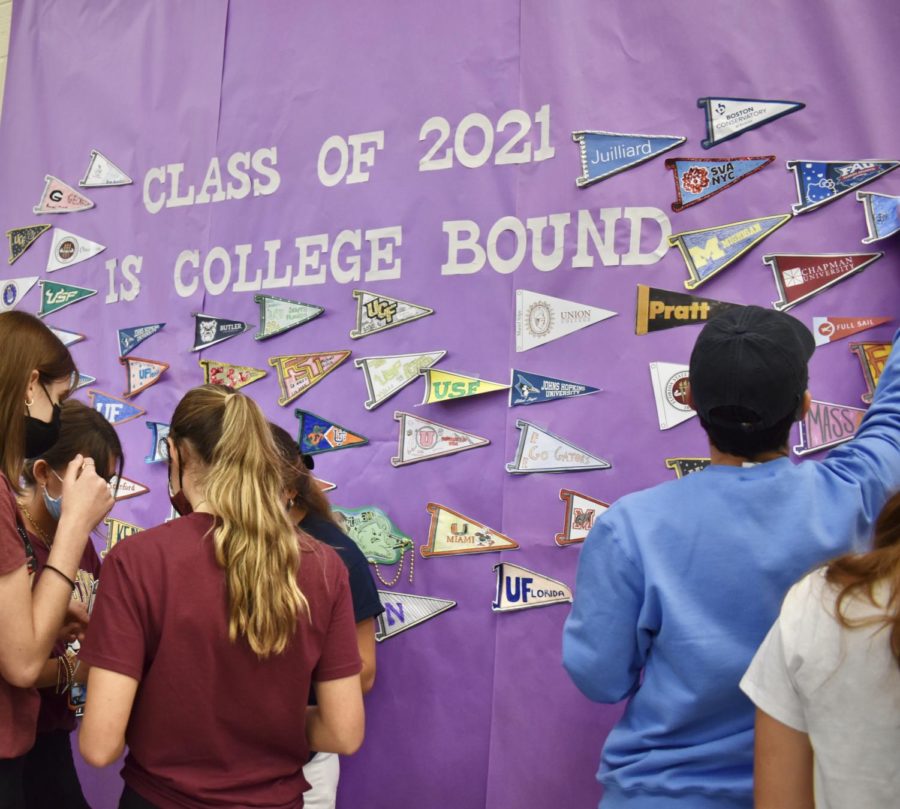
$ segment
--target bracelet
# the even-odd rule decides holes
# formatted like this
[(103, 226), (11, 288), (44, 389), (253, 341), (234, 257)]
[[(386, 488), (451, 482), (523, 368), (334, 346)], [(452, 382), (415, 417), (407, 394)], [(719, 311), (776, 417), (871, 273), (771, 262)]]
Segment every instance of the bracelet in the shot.
[(45, 564), (44, 568), (52, 571), (56, 573), (66, 581), (70, 586), (73, 591), (77, 588), (74, 580), (70, 578), (65, 574), (57, 568), (49, 564)]

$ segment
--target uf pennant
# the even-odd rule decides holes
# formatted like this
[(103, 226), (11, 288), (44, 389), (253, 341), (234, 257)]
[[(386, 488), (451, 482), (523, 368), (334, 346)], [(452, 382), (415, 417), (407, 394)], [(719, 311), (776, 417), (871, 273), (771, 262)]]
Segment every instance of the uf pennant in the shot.
[(637, 301), (635, 334), (640, 335), (684, 325), (703, 324), (715, 315), (738, 305), (638, 284), (637, 289)]
[(394, 413), (394, 419), (399, 421), (398, 451), (396, 456), (391, 459), (391, 464), (396, 467), (453, 454), (488, 445), (489, 439), (435, 422), (409, 413), (399, 411)]
[(520, 419), (516, 421), (516, 428), (521, 431), (514, 461), (506, 464), (506, 471), (512, 474), (520, 474), (600, 470), (612, 468), (610, 462), (574, 445), (569, 441), (531, 423)]
[(38, 276), (32, 276), (30, 277), (22, 277), (0, 282), (0, 312), (4, 312), (12, 310), (31, 289), (38, 281)]
[(103, 558), (121, 541), (134, 534), (145, 529), (138, 526), (113, 517), (108, 517), (103, 521), (107, 528), (106, 548), (99, 554)]
[(148, 487), (136, 481), (123, 477), (115, 476), (109, 482), (110, 488), (113, 493), (116, 502), (127, 499), (140, 496), (151, 491)]
[(867, 386), (867, 392), (861, 395), (862, 401), (867, 404), (872, 403), (876, 387), (892, 349), (892, 343), (860, 342), (849, 344), (850, 350), (856, 354), (860, 362), (861, 367)]
[(577, 131), (572, 133), (572, 140), (579, 145), (582, 174), (576, 180), (576, 186), (583, 188), (650, 160), (655, 157), (681, 145), (687, 140), (685, 136), (628, 134), (605, 131)]
[(677, 480), (704, 470), (712, 463), (710, 458), (687, 457), (665, 458), (665, 464), (667, 468), (675, 472)]
[(572, 603), (572, 590), (561, 581), (509, 562), (501, 562), (492, 567), (496, 574), (496, 593), (491, 609), (496, 612), (507, 612), (562, 603)]
[(508, 389), (508, 385), (479, 379), (479, 378), (436, 369), (427, 369), (421, 372), (425, 378), (426, 386), (425, 395), (421, 404), (427, 404), (454, 400)]
[(133, 397), (158, 382), (164, 372), (170, 367), (168, 363), (149, 359), (128, 356), (120, 359), (120, 363), (126, 368), (126, 378), (127, 390), (122, 394), (127, 398)]
[(51, 330), (58, 339), (67, 347), (86, 339), (85, 335), (78, 333), (53, 327), (50, 327)]
[(555, 543), (561, 547), (583, 542), (592, 528), (596, 519), (608, 510), (609, 504), (570, 489), (562, 488), (559, 493), (559, 497), (566, 505), (565, 523), (563, 532), (555, 534)]
[(253, 300), (259, 305), (260, 329), (254, 337), (255, 340), (264, 340), (300, 326), (320, 316), (325, 311), (323, 307), (270, 295), (256, 295)]
[(360, 358), (354, 361), (355, 367), (363, 371), (369, 399), (363, 405), (368, 411), (379, 406), (417, 378), (422, 371), (429, 369), (446, 355), (445, 350), (420, 353)]
[(41, 304), (38, 316), (42, 318), (49, 314), (55, 312), (93, 296), (97, 294), (97, 290), (66, 284), (42, 280), (38, 282), (41, 288)]
[(40, 236), (53, 226), (48, 225), (36, 225), (17, 228), (12, 229), (6, 232), (9, 243), (9, 251), (8, 264), (11, 265), (27, 251), (37, 240)]
[(528, 405), (587, 395), (601, 391), (598, 388), (557, 378), (535, 374), (512, 368), (511, 375), (509, 407)]
[(900, 232), (900, 196), (894, 196), (871, 192), (857, 191), (856, 200), (863, 203), (868, 233), (867, 237), (861, 239), (862, 243), (867, 244), (883, 239)]
[(514, 550), (519, 548), (519, 544), (510, 538), (460, 513), (439, 504), (431, 502), (426, 506), (431, 518), (427, 544), (420, 547), (420, 552), (423, 557), (458, 555)]
[(445, 599), (379, 590), (378, 593), (384, 612), (376, 616), (376, 641), (381, 642), (402, 632), (425, 622), (456, 606), (457, 602)]
[(90, 399), (90, 406), (97, 411), (112, 424), (117, 426), (144, 415), (146, 411), (122, 399), (94, 389), (89, 389), (87, 393)]
[(413, 540), (396, 526), (383, 510), (374, 506), (367, 506), (351, 509), (334, 506), (333, 510), (339, 517), (344, 531), (358, 546), (368, 561), (373, 564), (395, 564), (400, 562), (405, 551), (413, 548)]
[(120, 186), (134, 183), (132, 178), (114, 163), (97, 150), (91, 150), (90, 162), (84, 176), (79, 182), (79, 187), (97, 187)]
[(32, 209), (35, 214), (58, 214), (86, 210), (94, 207), (94, 203), (82, 195), (73, 188), (59, 179), (51, 175), (45, 175), (45, 185), (39, 204)]
[(786, 168), (793, 172), (799, 201), (791, 206), (794, 214), (801, 214), (820, 207), (837, 199), (855, 189), (876, 179), (900, 166), (900, 161), (798, 161), (786, 161)]
[(675, 213), (704, 201), (734, 185), (761, 170), (776, 159), (775, 154), (755, 157), (717, 158), (670, 158), (665, 161), (665, 167), (673, 171), (676, 189), (677, 200), (670, 206)]
[(579, 330), (612, 317), (618, 313), (597, 307), (526, 290), (516, 290), (516, 352), (523, 352), (573, 333)]
[(118, 337), (119, 353), (120, 357), (125, 356), (143, 342), (161, 330), (165, 325), (165, 323), (157, 323), (125, 328), (117, 331)]
[(353, 290), (353, 296), (357, 302), (356, 325), (348, 335), (353, 339), (357, 339), (411, 322), (433, 314), (433, 309), (398, 299), (361, 290)]
[(203, 370), (205, 383), (230, 387), (235, 390), (242, 388), (266, 376), (268, 372), (264, 370), (246, 366), (241, 366), (207, 359), (198, 361)]
[(237, 336), (252, 328), (248, 323), (208, 315), (200, 313), (194, 313), (195, 323), (195, 341), (191, 351), (198, 351), (212, 346)]
[(154, 463), (168, 460), (168, 447), (167, 440), (170, 430), (170, 424), (152, 421), (146, 422), (147, 428), (151, 430), (152, 438), (151, 451), (145, 458), (145, 463)]
[(46, 268), (46, 272), (52, 272), (69, 267), (89, 259), (93, 257), (106, 249), (106, 246), (68, 232), (60, 228), (55, 228), (51, 248)]
[(736, 137), (746, 132), (772, 122), (784, 116), (803, 109), (805, 104), (794, 101), (741, 98), (715, 97), (698, 98), (697, 105), (705, 111), (707, 137), (700, 143), (705, 150), (717, 144)]
[(276, 368), (281, 394), (277, 403), (283, 406), (293, 401), (327, 376), (349, 357), (352, 352), (347, 350), (296, 355), (270, 357), (267, 364)]
[(343, 449), (363, 446), (369, 443), (367, 438), (353, 432), (342, 426), (302, 409), (295, 409), (295, 415), (299, 421), (299, 432), (298, 443), (302, 454), (314, 455)]
[(821, 346), (887, 323), (891, 321), (891, 317), (812, 317), (813, 326), (812, 330), (816, 346)]
[(781, 311), (785, 311), (842, 281), (862, 271), (885, 254), (879, 252), (860, 254), (773, 254), (763, 256), (763, 262), (769, 266), (773, 272), (780, 299), (773, 303), (773, 307)]
[(660, 430), (670, 429), (697, 415), (688, 403), (689, 375), (689, 366), (664, 362), (651, 362), (650, 367), (651, 378), (658, 416)]
[(848, 441), (854, 436), (866, 412), (865, 409), (813, 400), (807, 415), (799, 422), (800, 444), (793, 447), (794, 453), (800, 456), (820, 451)]

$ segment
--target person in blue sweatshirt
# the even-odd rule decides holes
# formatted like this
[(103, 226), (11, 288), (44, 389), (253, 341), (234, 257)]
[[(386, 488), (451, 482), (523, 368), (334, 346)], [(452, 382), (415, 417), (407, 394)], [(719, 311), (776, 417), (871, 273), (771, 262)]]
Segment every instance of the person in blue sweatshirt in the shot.
[(706, 470), (620, 498), (595, 524), (581, 551), (574, 603), (563, 633), (563, 664), (585, 696), (602, 704), (630, 700), (603, 748), (598, 778), (604, 785), (603, 809), (750, 809), (752, 805), (754, 706), (739, 689), (740, 679), (779, 612), (784, 595), (795, 581), (833, 556), (867, 547), (873, 522), (890, 495), (900, 487), (900, 350), (890, 353), (873, 402), (853, 440), (831, 451), (824, 461), (793, 464), (789, 458), (788, 437), (793, 422), (802, 419), (810, 407), (807, 364), (815, 348), (812, 335), (798, 320), (777, 311), (750, 306), (728, 310), (707, 322), (698, 338), (690, 360), (690, 399), (709, 438), (712, 463)]

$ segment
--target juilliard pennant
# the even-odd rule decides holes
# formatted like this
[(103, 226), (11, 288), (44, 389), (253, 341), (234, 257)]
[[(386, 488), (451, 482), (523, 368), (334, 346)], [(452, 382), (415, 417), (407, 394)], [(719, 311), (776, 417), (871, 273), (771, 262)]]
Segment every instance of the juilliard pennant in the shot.
[(872, 192), (857, 191), (856, 200), (863, 203), (868, 233), (867, 237), (861, 239), (862, 243), (867, 244), (886, 238), (900, 232), (900, 196), (894, 196)]
[(692, 290), (709, 280), (791, 219), (791, 214), (781, 214), (736, 222), (720, 226), (678, 233), (669, 237), (669, 244), (679, 248), (691, 277), (683, 283), (687, 289)]
[(428, 369), (422, 371), (426, 384), (425, 395), (421, 404), (449, 401), (508, 389), (510, 385), (482, 380), (478, 378), (436, 369)]
[(516, 352), (523, 352), (568, 335), (576, 331), (614, 316), (616, 312), (569, 300), (558, 298), (544, 294), (521, 289), (516, 291)]
[(107, 528), (106, 548), (100, 554), (101, 558), (105, 557), (113, 547), (123, 540), (130, 536), (143, 530), (140, 526), (135, 525), (113, 517), (108, 517), (103, 521)]
[(430, 368), (446, 355), (446, 351), (441, 350), (414, 354), (408, 354), (360, 358), (354, 361), (355, 366), (363, 371), (369, 399), (363, 405), (368, 410), (372, 410), (386, 401), (418, 377), (422, 371)]
[(151, 452), (145, 457), (145, 463), (154, 463), (168, 460), (168, 447), (167, 440), (170, 430), (170, 424), (152, 421), (145, 422), (147, 427), (151, 432), (152, 436)]
[(576, 185), (582, 188), (643, 163), (686, 142), (686, 137), (663, 135), (626, 134), (604, 131), (577, 131), (572, 133), (573, 141), (579, 145), (582, 174), (576, 180)]
[(572, 603), (572, 590), (564, 583), (545, 575), (508, 562), (501, 562), (492, 567), (496, 574), (496, 593), (491, 610), (498, 612), (507, 612), (562, 603)]
[(670, 429), (695, 416), (697, 412), (692, 409), (687, 400), (689, 385), (689, 366), (685, 365), (665, 362), (651, 362), (650, 367), (651, 378), (659, 422), (660, 430)]
[(240, 366), (208, 359), (198, 361), (203, 370), (205, 384), (212, 384), (230, 387), (235, 390), (242, 388), (266, 376), (268, 371), (246, 366)]
[(471, 518), (437, 503), (428, 503), (427, 510), (431, 516), (428, 541), (426, 545), (420, 547), (420, 552), (423, 557), (459, 555), (514, 550), (519, 548), (519, 543)]
[(797, 189), (799, 203), (792, 205), (792, 212), (798, 214), (813, 210), (841, 197), (854, 189), (870, 182), (900, 166), (900, 161), (811, 161), (799, 160), (786, 162), (787, 169), (793, 171)]
[(200, 313), (195, 313), (195, 339), (192, 351), (198, 351), (212, 346), (237, 336), (252, 328), (248, 323), (208, 315)]
[(854, 436), (865, 413), (865, 409), (813, 400), (807, 415), (799, 422), (800, 444), (793, 447), (794, 453), (800, 456), (820, 451), (848, 441)]
[(301, 453), (312, 455), (349, 448), (362, 446), (368, 443), (368, 439), (349, 430), (342, 426), (307, 411), (296, 409), (295, 414), (299, 421), (299, 431), (298, 442)]
[(46, 268), (48, 273), (69, 267), (91, 258), (106, 249), (106, 246), (68, 232), (60, 228), (56, 228), (53, 234), (51, 247)]
[(255, 340), (264, 340), (290, 330), (306, 323), (321, 315), (325, 310), (320, 306), (269, 295), (256, 295), (253, 300), (259, 305), (260, 329), (254, 337)]
[(52, 175), (45, 175), (45, 186), (38, 205), (33, 208), (34, 214), (58, 214), (86, 210), (94, 207), (94, 203), (82, 195), (70, 186)]
[(891, 321), (890, 317), (833, 317), (813, 317), (812, 322), (813, 326), (812, 331), (817, 346), (821, 346), (887, 323)]
[(563, 532), (555, 534), (555, 543), (561, 547), (583, 542), (592, 528), (596, 520), (609, 508), (609, 504), (572, 490), (563, 488), (559, 493), (559, 497), (566, 505), (565, 523)]
[(53, 327), (50, 327), (51, 330), (58, 339), (67, 347), (86, 339), (85, 335), (78, 333)]
[(39, 284), (41, 288), (41, 306), (37, 316), (42, 317), (93, 296), (97, 294), (97, 290), (73, 285), (41, 280)]
[(684, 325), (704, 324), (713, 316), (738, 305), (678, 292), (655, 288), (640, 284), (637, 287), (637, 301), (635, 334), (640, 335)]
[(349, 357), (351, 353), (349, 350), (344, 350), (297, 355), (269, 357), (268, 364), (276, 368), (281, 394), (278, 400), (279, 405), (286, 405), (297, 398), (323, 379)]
[(867, 404), (872, 403), (876, 387), (892, 349), (892, 343), (864, 342), (849, 344), (850, 350), (858, 356), (867, 387), (867, 392), (861, 395), (862, 401)]
[(126, 368), (126, 380), (127, 388), (123, 395), (127, 398), (133, 397), (159, 381), (163, 373), (169, 368), (169, 364), (161, 361), (129, 356), (120, 358), (120, 363)]
[(90, 162), (84, 176), (79, 182), (80, 187), (98, 187), (119, 186), (133, 183), (132, 178), (114, 163), (97, 150), (91, 150)]
[(148, 487), (136, 481), (124, 477), (114, 476), (110, 481), (110, 488), (114, 495), (115, 502), (140, 496), (151, 491)]
[(357, 302), (356, 325), (348, 335), (353, 339), (357, 339), (420, 319), (434, 313), (433, 309), (398, 299), (361, 290), (354, 290), (353, 295)]
[(413, 540), (396, 526), (383, 510), (374, 506), (368, 506), (352, 509), (334, 506), (333, 510), (339, 519), (342, 529), (357, 545), (370, 563), (393, 564), (400, 562), (405, 551), (413, 547)]
[(90, 386), (97, 381), (96, 377), (79, 372), (78, 377), (73, 388), (74, 391)]
[(396, 467), (453, 454), (487, 445), (491, 442), (483, 437), (454, 428), (405, 412), (394, 412), (394, 419), (399, 422), (398, 452), (391, 460), (391, 464)]
[(118, 336), (119, 353), (120, 357), (126, 355), (150, 337), (154, 335), (164, 327), (166, 323), (156, 323), (132, 327), (117, 330)]
[(671, 204), (672, 210), (678, 212), (699, 203), (732, 186), (762, 169), (775, 160), (775, 154), (755, 157), (715, 158), (670, 158), (665, 161), (665, 168), (673, 170), (676, 189), (677, 201)]
[(40, 236), (53, 226), (48, 225), (35, 225), (17, 228), (12, 229), (6, 232), (9, 243), (9, 251), (8, 264), (12, 265), (23, 254), (35, 243)]
[(531, 373), (512, 368), (509, 403), (510, 407), (527, 405), (586, 395), (599, 392), (599, 388), (556, 378)]
[(120, 425), (146, 414), (146, 410), (137, 407), (125, 400), (94, 389), (89, 389), (87, 393), (90, 399), (90, 406), (97, 411), (113, 425)]
[(520, 419), (516, 421), (516, 427), (521, 430), (515, 458), (512, 462), (506, 464), (506, 471), (512, 474), (523, 474), (547, 472), (568, 472), (609, 469), (612, 465), (606, 460), (590, 453), (567, 440), (529, 422)]
[(665, 464), (667, 468), (675, 472), (677, 479), (705, 470), (711, 463), (711, 458), (687, 457), (665, 458)]
[(0, 312), (9, 311), (16, 307), (21, 300), (27, 293), (38, 281), (38, 276), (32, 276), (28, 277), (21, 277), (0, 282)]
[(879, 252), (858, 254), (772, 254), (763, 256), (763, 261), (772, 269), (780, 297), (779, 301), (773, 302), (773, 307), (781, 311), (785, 311), (855, 274), (861, 272), (885, 254)]
[(376, 628), (375, 639), (380, 642), (425, 622), (456, 606), (456, 601), (426, 596), (408, 594), (379, 590), (379, 597), (385, 611), (376, 617)]
[(698, 107), (705, 110), (707, 137), (700, 143), (704, 149), (709, 149), (714, 145), (736, 137), (745, 132), (767, 124), (779, 118), (804, 108), (805, 104), (793, 101), (719, 97), (698, 98)]

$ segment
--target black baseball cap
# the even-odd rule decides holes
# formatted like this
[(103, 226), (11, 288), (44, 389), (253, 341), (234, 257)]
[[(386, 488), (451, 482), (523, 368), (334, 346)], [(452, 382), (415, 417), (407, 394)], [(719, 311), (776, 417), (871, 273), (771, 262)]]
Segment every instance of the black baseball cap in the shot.
[(723, 311), (708, 321), (698, 337), (691, 355), (689, 377), (694, 405), (701, 418), (708, 424), (754, 432), (769, 428), (798, 411), (808, 384), (808, 361), (815, 349), (815, 342), (810, 330), (794, 317), (778, 311), (755, 306), (742, 306)]

